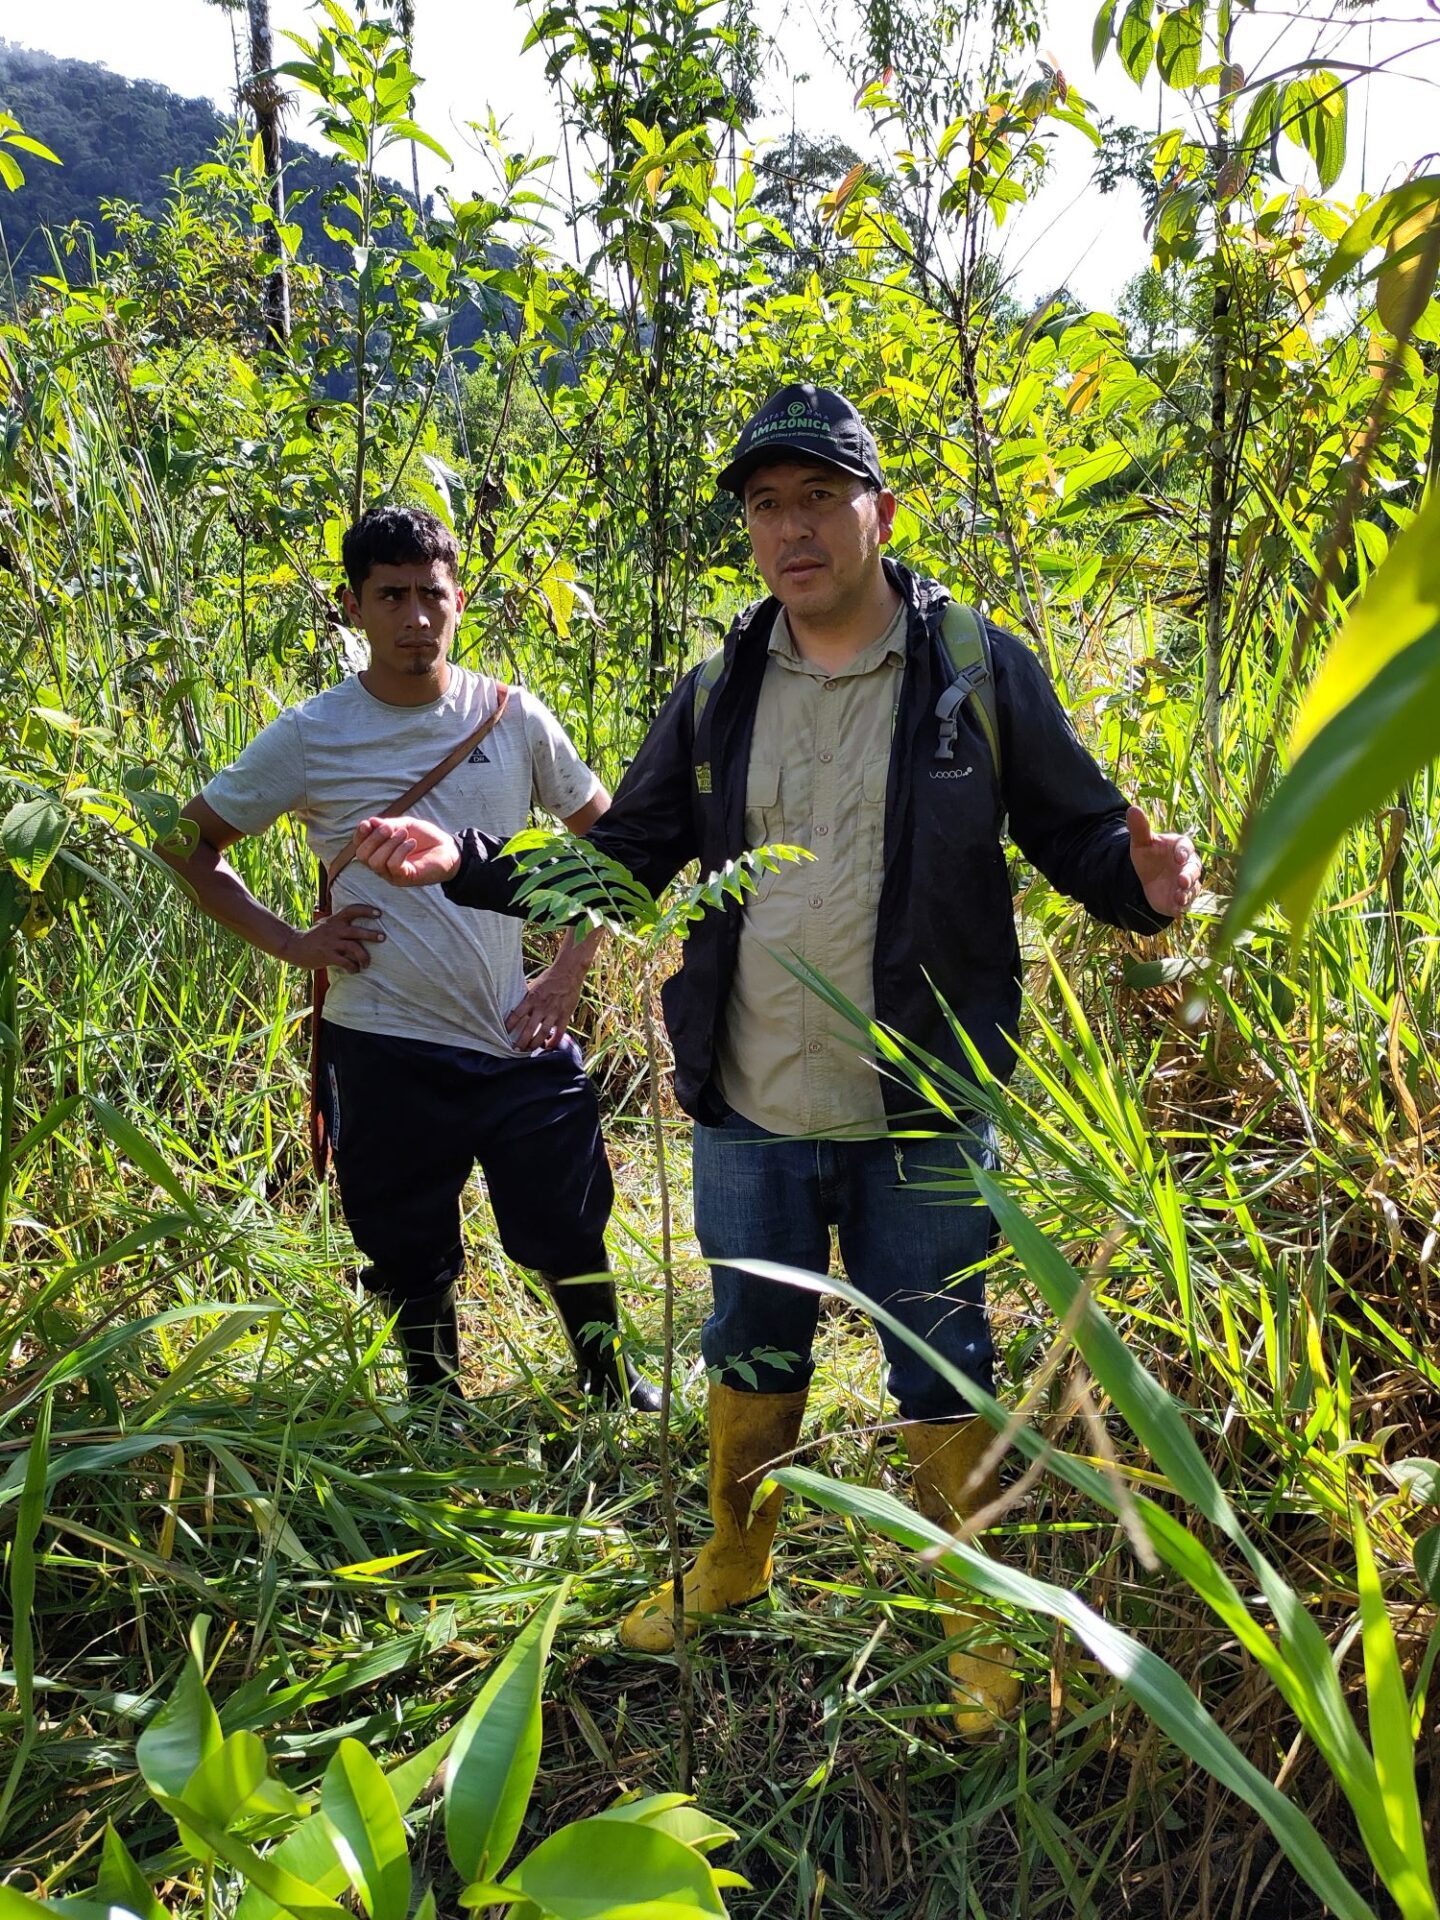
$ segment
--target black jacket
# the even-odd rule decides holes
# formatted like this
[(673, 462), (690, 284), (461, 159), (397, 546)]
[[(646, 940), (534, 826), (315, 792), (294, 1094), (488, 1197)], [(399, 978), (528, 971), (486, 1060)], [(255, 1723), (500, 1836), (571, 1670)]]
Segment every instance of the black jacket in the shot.
[[(953, 760), (936, 763), (939, 728), (934, 706), (952, 678), (939, 631), (946, 590), (887, 560), (887, 576), (908, 602), (907, 661), (892, 743), (885, 805), (884, 864), (873, 965), (876, 1019), (964, 1072), (967, 1066), (937, 998), (944, 1001), (995, 1074), (1009, 1075), (1020, 1006), (1020, 959), (1002, 840), (1005, 820), (1021, 852), (1056, 886), (1112, 925), (1149, 933), (1168, 923), (1148, 906), (1130, 859), (1124, 800), (1080, 742), (1037, 659), (1021, 642), (989, 626), (1003, 773), (998, 783), (986, 742), (968, 702), (961, 710)], [(684, 676), (654, 722), (607, 811), (588, 836), (658, 895), (691, 860), (712, 872), (745, 849), (745, 790), (753, 726), (778, 602), (769, 598), (737, 618), (724, 644), (724, 667), (694, 727), (694, 670)], [(717, 1031), (732, 982), (743, 908), (733, 900), (696, 922), (685, 941), (681, 968), (662, 988), (663, 1011), (675, 1054), (677, 1098), (692, 1117), (713, 1124), (727, 1112), (712, 1076)], [(510, 913), (513, 872), (494, 838), (471, 831), (462, 836), (462, 866), (445, 891), (459, 904)], [(884, 1079), (884, 1102), (893, 1124), (914, 1113), (914, 1094)], [(708, 766), (710, 792), (702, 791), (695, 769)]]

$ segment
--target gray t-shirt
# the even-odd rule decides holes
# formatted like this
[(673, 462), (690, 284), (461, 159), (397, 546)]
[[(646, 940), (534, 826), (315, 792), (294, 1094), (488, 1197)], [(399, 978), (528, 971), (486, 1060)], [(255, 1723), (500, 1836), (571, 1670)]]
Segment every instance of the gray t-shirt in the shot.
[[(260, 833), (288, 812), (302, 820), (312, 852), (328, 866), (348, 844), (360, 819), (384, 813), (494, 709), (497, 684), (492, 678), (451, 664), (447, 692), (433, 703), (407, 708), (379, 701), (354, 676), (277, 716), (202, 792), (214, 813), (244, 834)], [(500, 1056), (514, 1053), (503, 1019), (525, 993), (519, 921), (451, 905), (438, 887), (397, 888), (356, 861), (349, 863), (334, 887), (334, 907), (363, 902), (382, 907), (385, 941), (371, 945), (371, 965), (358, 974), (331, 973), (324, 1016), (341, 1026), (464, 1047)], [(592, 799), (600, 786), (549, 709), (530, 694), (515, 688), (504, 716), (474, 752), (411, 811), (452, 831), (471, 825), (507, 837), (526, 827), (532, 805), (560, 817), (573, 815)]]

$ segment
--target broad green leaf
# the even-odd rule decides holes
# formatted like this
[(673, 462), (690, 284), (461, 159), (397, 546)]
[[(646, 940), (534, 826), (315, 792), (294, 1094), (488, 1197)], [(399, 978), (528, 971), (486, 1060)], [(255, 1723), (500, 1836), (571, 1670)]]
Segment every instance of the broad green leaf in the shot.
[(13, 870), (32, 889), (36, 889), (63, 842), (70, 819), (64, 807), (53, 796), (45, 795), (18, 803), (9, 810), (0, 826), (0, 841)]
[(661, 1794), (616, 1803), (593, 1817), (656, 1827), (688, 1846), (704, 1853), (735, 1839), (736, 1833), (693, 1804), (690, 1796), (675, 1794)]
[[(35, 1902), (30, 1910), (32, 1914), (38, 1912), (50, 1915), (62, 1915), (65, 1920), (138, 1920), (129, 1907), (124, 1905), (104, 1904), (97, 1900), (74, 1897), (60, 1897)], [(7, 1911), (0, 1904), (0, 1916)]]
[(1238, 143), (1238, 153), (1250, 164), (1257, 163), (1260, 148), (1271, 144), (1276, 137), (1279, 102), (1279, 93), (1274, 81), (1267, 81), (1257, 89), (1252, 99)]
[(64, 164), (50, 148), (31, 136), (18, 131), (11, 131), (4, 136), (6, 144), (37, 157), (58, 165)]
[(1340, 1920), (1376, 1920), (1373, 1910), (1344, 1876), (1322, 1838), (1304, 1814), (1240, 1753), (1178, 1674), (1161, 1656), (1096, 1613), (1074, 1594), (991, 1558), (974, 1547), (963, 1547), (886, 1492), (833, 1480), (807, 1468), (778, 1468), (773, 1478), (826, 1510), (858, 1519), (910, 1548), (941, 1548), (935, 1563), (938, 1571), (987, 1597), (1056, 1619), (1066, 1625), (1184, 1755), (1210, 1774), (1258, 1812), (1298, 1871)]
[(268, 1775), (268, 1758), (262, 1741), (252, 1732), (236, 1732), (223, 1739), (220, 1746), (201, 1760), (183, 1787), (183, 1796), (187, 1803), (208, 1819), (227, 1827), (247, 1807), (256, 1791)]
[(1165, 15), (1161, 20), (1157, 37), (1157, 65), (1165, 84), (1178, 90), (1193, 85), (1199, 72), (1202, 47), (1203, 7), (1192, 0), (1183, 10)]
[(37, 1916), (47, 1916), (51, 1911), (43, 1902), (23, 1893), (18, 1888), (0, 1881), (0, 1920), (37, 1920)]
[(1368, 252), (1386, 243), (1397, 228), (1440, 202), (1440, 173), (1415, 178), (1372, 201), (1349, 225), (1339, 239), (1331, 256), (1312, 288), (1312, 299), (1317, 304), (1341, 278), (1359, 266)]
[(322, 1786), (321, 1807), (337, 1851), (371, 1920), (406, 1920), (413, 1882), (404, 1826), (388, 1779), (365, 1747), (355, 1739), (342, 1740), (326, 1770)]
[[(316, 1811), (267, 1853), (266, 1859), (327, 1897), (342, 1895), (349, 1884), (349, 1876), (336, 1851), (330, 1829), (322, 1812)], [(406, 1813), (429, 1784), (453, 1744), (458, 1727), (451, 1729), (385, 1775), (401, 1815)], [(236, 1920), (272, 1920), (278, 1909), (270, 1898), (253, 1885), (246, 1888), (236, 1910)]]
[(219, 1749), (205, 1757), (185, 1785), (182, 1796), (187, 1806), (206, 1819), (228, 1829), (259, 1819), (287, 1818), (292, 1820), (300, 1813), (302, 1804), (289, 1787), (271, 1775), (266, 1747), (253, 1731), (240, 1730), (227, 1735)]
[(1063, 492), (1067, 504), (1084, 491), (1113, 477), (1133, 463), (1133, 453), (1117, 443), (1111, 443), (1085, 455), (1063, 471)]
[(599, 1920), (599, 1916), (643, 1915), (656, 1903), (689, 1915), (723, 1915), (725, 1909), (704, 1859), (687, 1845), (655, 1827), (595, 1818), (572, 1823), (536, 1847), (507, 1878), (507, 1883), (557, 1920)]
[(444, 1789), (446, 1843), (453, 1863), (466, 1881), (498, 1876), (516, 1841), (533, 1786), (541, 1744), (541, 1691), (551, 1640), (570, 1585), (565, 1581), (533, 1615), (491, 1675), (461, 1723), (446, 1765)]
[[(317, 1811), (301, 1822), (288, 1836), (266, 1852), (266, 1860), (275, 1870), (308, 1887), (319, 1897), (339, 1899), (351, 1886), (350, 1875), (337, 1852), (330, 1828), (322, 1813)], [(237, 1906), (235, 1920), (271, 1920), (282, 1908), (254, 1882), (247, 1884)]]
[(407, 119), (391, 123), (386, 130), (386, 145), (395, 140), (404, 140), (425, 147), (443, 161), (450, 165), (451, 157), (447, 150), (432, 136), (412, 121)]
[(1361, 598), (1353, 605), (1300, 710), (1291, 738), (1292, 765), (1250, 830), (1223, 935), (1232, 938), (1270, 898), (1279, 901), (1298, 937), (1341, 840), (1349, 829), (1385, 804), (1393, 792), (1440, 753), (1440, 491), (1436, 491), (1394, 544)]
[(1113, 41), (1114, 29), (1114, 16), (1118, 0), (1104, 0), (1094, 19), (1092, 30), (1092, 61), (1097, 69)]
[(178, 1798), (157, 1792), (156, 1801), (180, 1826), (192, 1829), (206, 1849), (233, 1867), (250, 1887), (257, 1888), (281, 1910), (294, 1916), (296, 1920), (354, 1920), (350, 1912), (283, 1868), (270, 1855), (264, 1856), (216, 1823), (202, 1817)]
[(136, 1765), (153, 1795), (179, 1796), (203, 1760), (219, 1749), (223, 1741), (219, 1721), (202, 1677), (202, 1665), (205, 1622), (203, 1615), (192, 1627), (189, 1645), (174, 1691), (141, 1732), (136, 1744)]
[(1414, 1561), (1417, 1574), (1425, 1591), (1433, 1604), (1440, 1606), (1440, 1524), (1427, 1530), (1416, 1539), (1414, 1550)]
[(143, 789), (130, 793), (132, 807), (148, 827), (156, 840), (166, 840), (176, 829), (180, 820), (180, 803), (173, 795), (150, 789)]
[(1379, 272), (1376, 288), (1376, 310), (1383, 325), (1398, 338), (1407, 338), (1433, 294), (1440, 265), (1440, 200), (1433, 200), (1400, 222), (1386, 240), (1386, 259)]
[(1421, 1456), (1415, 1456), (1397, 1462), (1389, 1469), (1392, 1479), (1409, 1493), (1416, 1502), (1440, 1507), (1440, 1462)]
[(1138, 84), (1144, 80), (1154, 56), (1154, 37), (1150, 23), (1151, 9), (1150, 0), (1131, 0), (1122, 19), (1117, 39), (1120, 59), (1131, 79)]
[(1296, 79), (1285, 90), (1279, 121), (1291, 140), (1305, 149), (1315, 165), (1322, 191), (1328, 191), (1338, 178), (1346, 158), (1347, 94), (1335, 73), (1320, 69)]
[(95, 1899), (104, 1904), (123, 1908), (136, 1916), (136, 1920), (168, 1920), (167, 1910), (156, 1897), (147, 1878), (141, 1871), (113, 1826), (107, 1823), (102, 1849), (101, 1863), (95, 1891)]

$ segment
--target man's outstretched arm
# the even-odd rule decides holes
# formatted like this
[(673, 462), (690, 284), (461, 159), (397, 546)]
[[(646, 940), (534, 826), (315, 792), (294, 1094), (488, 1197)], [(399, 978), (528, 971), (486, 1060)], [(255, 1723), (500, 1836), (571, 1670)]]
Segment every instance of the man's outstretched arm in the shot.
[(266, 954), (309, 971), (327, 968), (354, 973), (370, 965), (370, 946), (386, 938), (377, 924), (383, 910), (362, 903), (345, 907), (306, 929), (296, 928), (258, 901), (223, 854), (244, 835), (198, 796), (182, 808), (181, 819), (193, 822), (198, 835), (188, 855), (161, 847), (157, 849), (179, 877), (187, 883), (204, 913)]
[[(513, 863), (499, 856), (504, 839), (469, 829), (457, 837), (430, 821), (412, 815), (388, 818), (374, 817), (362, 821), (356, 831), (355, 858), (397, 886), (447, 885), (461, 873), (467, 838), (483, 844), (483, 857), (471, 861), (472, 880), (486, 891), (478, 898), (470, 887), (458, 898), (460, 904), (520, 913), (510, 898), (514, 875)], [(553, 1050), (566, 1037), (586, 976), (605, 939), (603, 930), (591, 929), (580, 939), (565, 934), (553, 962), (530, 982), (522, 999), (506, 1016), (506, 1026), (518, 1051)], [(611, 798), (602, 786), (576, 813), (561, 816), (563, 826), (576, 835), (587, 833), (608, 808)]]
[[(607, 937), (603, 929), (591, 928), (580, 938), (567, 931), (561, 935), (558, 951), (550, 965), (528, 983), (524, 997), (506, 1016), (505, 1023), (516, 1049), (525, 1053), (538, 1047), (550, 1052), (562, 1042), (573, 1019), (586, 976)], [(567, 830), (577, 835), (586, 833), (609, 807), (611, 797), (602, 786), (578, 812), (560, 817)]]
[[(651, 726), (617, 792), (613, 808), (608, 801), (582, 826), (588, 808), (565, 819), (574, 832), (588, 833), (602, 853), (618, 861), (656, 897), (699, 852), (694, 811), (694, 669), (682, 679)], [(514, 902), (518, 876), (515, 860), (502, 852), (506, 839), (471, 827), (456, 836), (414, 817), (384, 819), (373, 817), (362, 822), (356, 833), (356, 857), (397, 885), (445, 884), (448, 898), (459, 905), (525, 917), (525, 907)]]

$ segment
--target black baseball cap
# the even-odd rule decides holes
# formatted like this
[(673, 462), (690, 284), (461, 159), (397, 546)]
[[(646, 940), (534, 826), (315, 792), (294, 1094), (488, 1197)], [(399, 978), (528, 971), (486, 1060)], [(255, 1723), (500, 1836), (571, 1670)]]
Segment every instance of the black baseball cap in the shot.
[(745, 424), (729, 462), (717, 477), (719, 487), (739, 496), (749, 475), (757, 468), (784, 454), (810, 457), (883, 488), (885, 484), (875, 441), (855, 407), (839, 393), (804, 382), (785, 386), (764, 402)]

